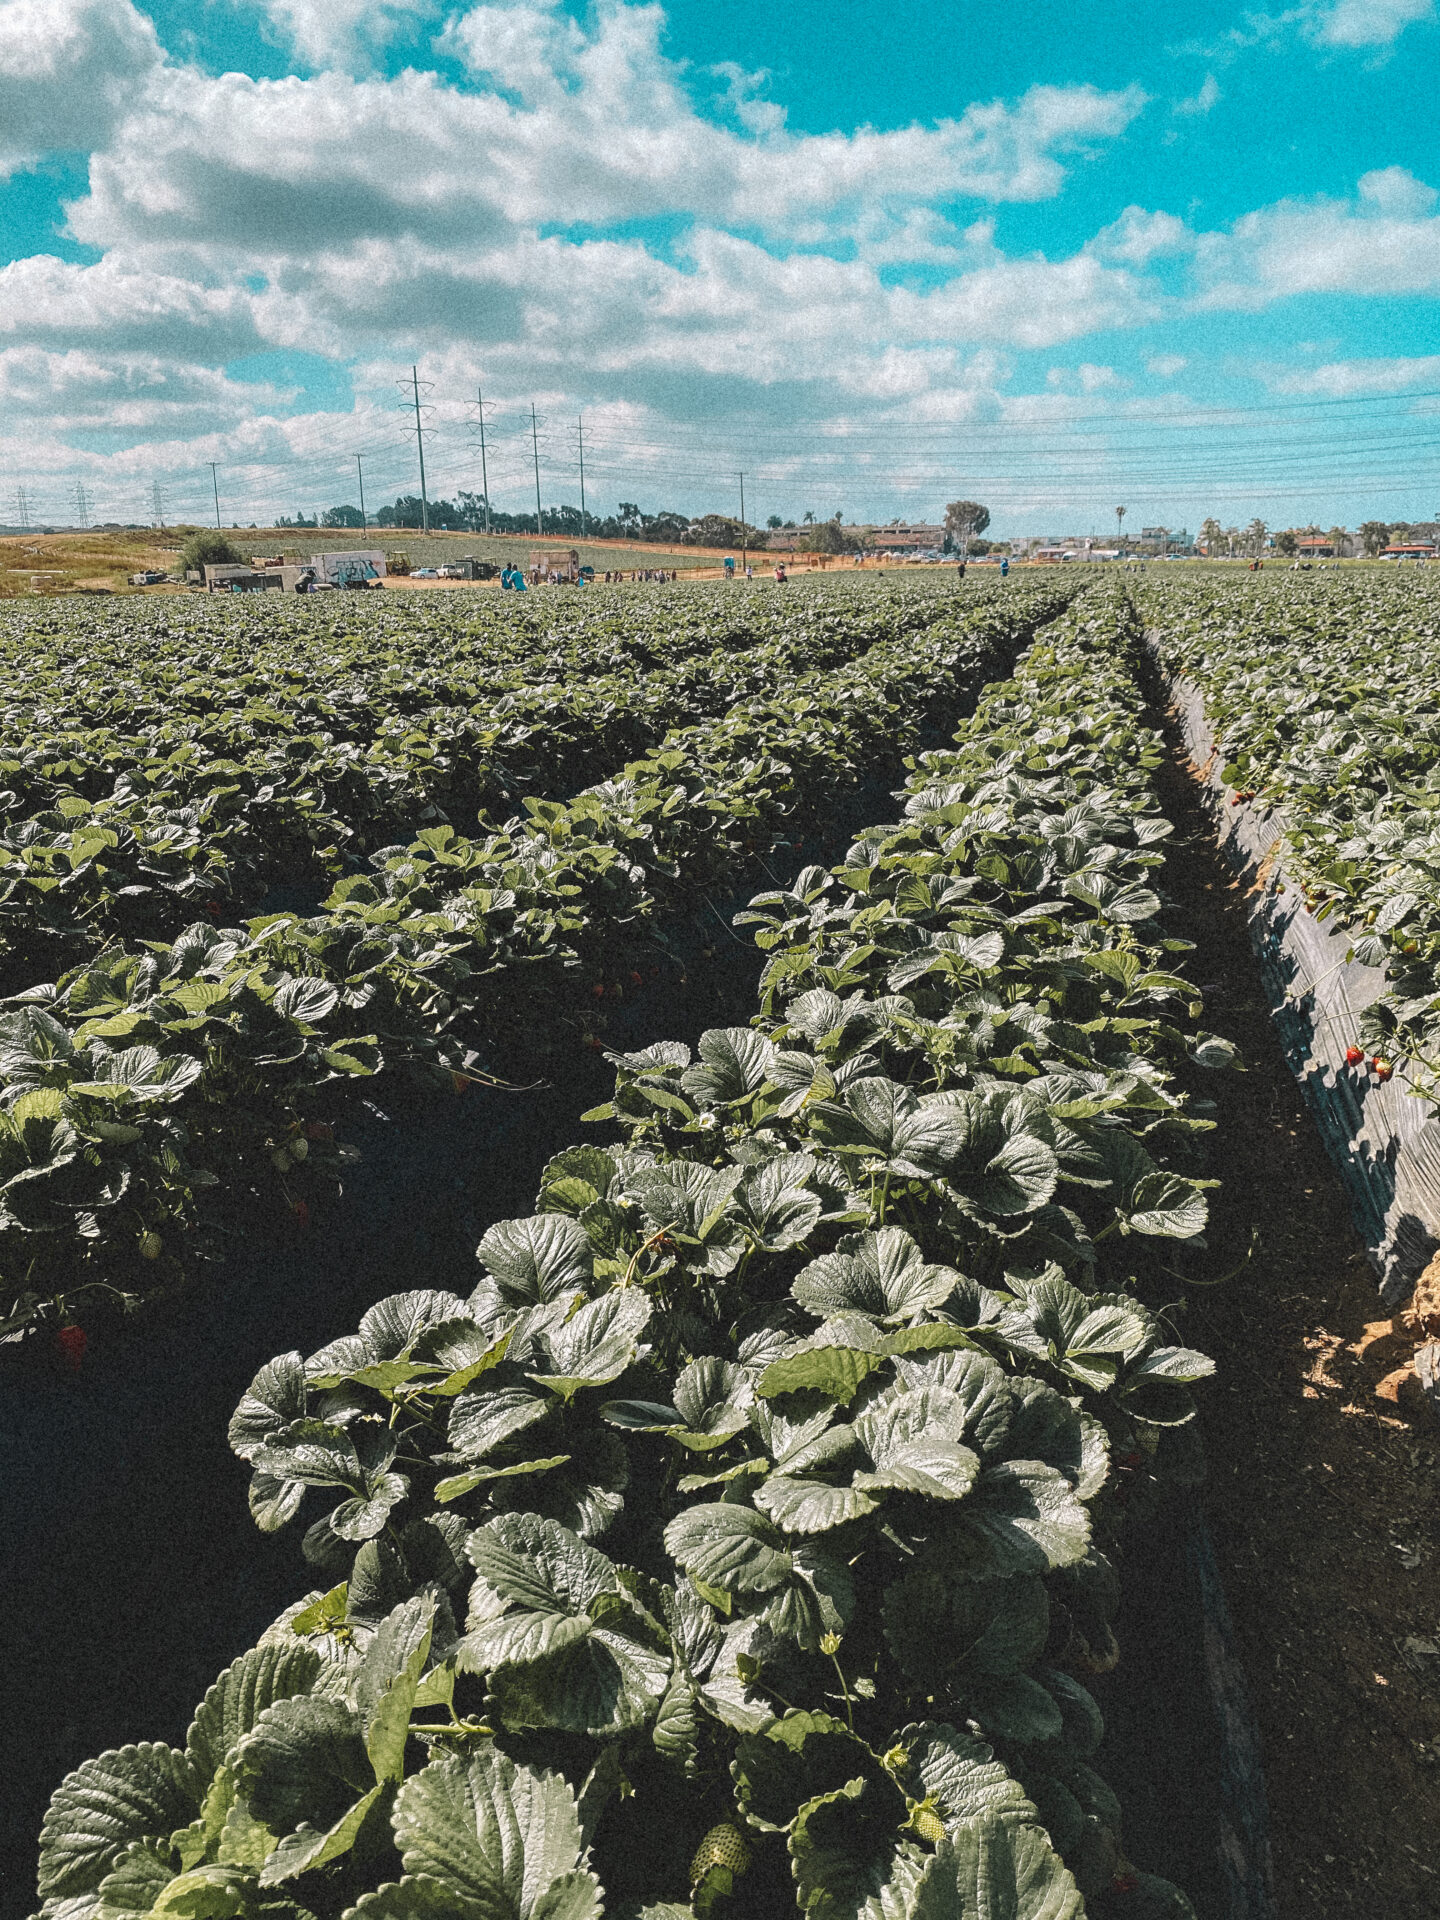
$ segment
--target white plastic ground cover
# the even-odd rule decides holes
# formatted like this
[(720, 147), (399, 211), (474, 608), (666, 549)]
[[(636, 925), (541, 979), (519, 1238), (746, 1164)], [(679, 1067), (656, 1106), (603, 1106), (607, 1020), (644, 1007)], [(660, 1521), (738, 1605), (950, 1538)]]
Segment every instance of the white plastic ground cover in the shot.
[(1187, 751), (1197, 769), (1226, 854), (1247, 881), (1250, 931), (1284, 1052), (1353, 1201), (1355, 1220), (1379, 1276), (1381, 1298), (1388, 1307), (1402, 1304), (1440, 1243), (1440, 1123), (1414, 1091), (1403, 1062), (1385, 1084), (1344, 1064), (1347, 1046), (1358, 1045), (1359, 1014), (1385, 988), (1385, 972), (1346, 960), (1351, 935), (1307, 914), (1299, 887), (1287, 885), (1283, 865), (1283, 812), (1246, 802), (1234, 806), (1219, 773), (1223, 764), (1199, 688), (1185, 677), (1166, 674)]

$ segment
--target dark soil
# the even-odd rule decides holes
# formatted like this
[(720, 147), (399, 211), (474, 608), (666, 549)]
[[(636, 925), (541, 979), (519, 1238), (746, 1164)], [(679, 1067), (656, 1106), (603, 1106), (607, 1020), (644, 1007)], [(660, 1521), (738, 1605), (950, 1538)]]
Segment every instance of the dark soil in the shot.
[(1221, 1372), (1203, 1397), (1202, 1426), (1209, 1464), (1208, 1513), (1264, 1750), (1280, 1920), (1361, 1914), (1401, 1920), (1440, 1913), (1440, 1534), (1440, 1427), (1411, 1426), (1374, 1389), (1414, 1348), (1386, 1313), (1339, 1180), (1280, 1050), (1250, 942), (1243, 886), (1218, 850), (1195, 785), (1178, 752), (1162, 793), (1177, 832), (1165, 875), (1198, 944), (1191, 975), (1206, 986), (1206, 1023), (1241, 1046), (1247, 1071), (1218, 1077), (1212, 1172), (1222, 1180), (1209, 1235), (1217, 1277), (1246, 1262), (1230, 1282), (1190, 1295), (1185, 1335), (1216, 1358)]

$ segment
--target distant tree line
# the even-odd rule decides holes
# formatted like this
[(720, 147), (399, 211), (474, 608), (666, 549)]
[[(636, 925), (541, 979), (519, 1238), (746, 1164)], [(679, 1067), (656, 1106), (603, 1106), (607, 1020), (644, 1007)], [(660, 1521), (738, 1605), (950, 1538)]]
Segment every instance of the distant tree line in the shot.
[[(864, 551), (873, 541), (871, 530), (844, 526), (840, 511), (823, 521), (808, 509), (799, 523), (771, 514), (764, 529), (730, 515), (715, 513), (692, 517), (668, 508), (649, 514), (632, 502), (620, 502), (614, 514), (583, 513), (575, 504), (563, 503), (543, 508), (543, 539), (588, 539), (712, 547), (764, 547), (775, 532), (794, 532), (799, 551), (835, 555)], [(480, 533), (487, 527), (486, 503), (483, 495), (460, 490), (454, 499), (436, 498), (423, 507), (419, 495), (405, 494), (363, 519), (359, 508), (351, 504), (335, 505), (314, 518), (280, 518), (276, 525), (285, 528), (420, 530), (426, 522), (432, 531)], [(979, 555), (990, 545), (979, 538), (990, 521), (989, 509), (972, 501), (959, 501), (946, 509), (944, 548)], [(510, 513), (491, 507), (488, 516), (489, 531), (501, 534), (538, 537), (534, 512)]]
[[(709, 514), (695, 519), (669, 508), (648, 514), (635, 503), (622, 502), (614, 513), (582, 512), (578, 505), (563, 503), (543, 508), (544, 539), (594, 539), (651, 543), (712, 545), (764, 543), (762, 530), (727, 515)], [(432, 531), (479, 533), (486, 529), (485, 496), (462, 491), (453, 499), (433, 499), (424, 508), (419, 496), (406, 494), (362, 519), (359, 507), (349, 504), (332, 506), (317, 518), (280, 518), (276, 525), (287, 528), (320, 527), (335, 529), (419, 530), (426, 522)], [(492, 507), (487, 520), (493, 533), (537, 537), (535, 513), (508, 513)]]

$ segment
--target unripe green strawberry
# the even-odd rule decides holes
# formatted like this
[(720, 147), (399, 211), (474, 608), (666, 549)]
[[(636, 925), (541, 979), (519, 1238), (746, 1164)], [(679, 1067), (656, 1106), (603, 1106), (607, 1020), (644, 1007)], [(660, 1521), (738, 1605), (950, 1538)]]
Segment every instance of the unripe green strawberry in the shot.
[(158, 1259), (163, 1249), (163, 1238), (153, 1230), (148, 1230), (139, 1237), (139, 1251), (142, 1258), (152, 1261)]
[(919, 1838), (936, 1845), (947, 1836), (944, 1824), (932, 1807), (925, 1802), (912, 1807), (908, 1825)]
[(308, 1156), (309, 1144), (305, 1137), (301, 1135), (289, 1142), (286, 1150), (293, 1161), (302, 1163)]
[(721, 1822), (710, 1829), (700, 1843), (691, 1864), (691, 1885), (698, 1883), (712, 1866), (722, 1866), (738, 1876), (746, 1871), (750, 1862), (750, 1850), (739, 1830), (730, 1822)]

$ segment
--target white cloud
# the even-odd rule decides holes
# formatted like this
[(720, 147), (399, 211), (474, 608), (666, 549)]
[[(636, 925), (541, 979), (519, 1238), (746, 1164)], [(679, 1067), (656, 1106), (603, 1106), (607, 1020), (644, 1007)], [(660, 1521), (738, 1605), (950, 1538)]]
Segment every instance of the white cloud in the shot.
[(1195, 95), (1173, 103), (1172, 112), (1180, 116), (1204, 116), (1209, 114), (1223, 96), (1213, 73), (1207, 73), (1201, 87)]
[(1162, 353), (1148, 356), (1145, 363), (1148, 371), (1159, 379), (1171, 379), (1185, 368), (1190, 363), (1185, 356), (1172, 353)]
[(1391, 48), (1408, 27), (1435, 19), (1435, 0), (1307, 0), (1276, 13), (1246, 10), (1240, 22), (1210, 40), (1194, 39), (1171, 48), (1176, 54), (1227, 63), (1255, 49), (1286, 53), (1299, 41), (1323, 49), (1369, 52)]
[(1035, 87), (1013, 102), (975, 104), (955, 119), (890, 131), (792, 135), (769, 119), (760, 133), (724, 126), (699, 114), (658, 41), (664, 18), (659, 8), (619, 5), (597, 15), (590, 34), (550, 7), (476, 7), (447, 28), (443, 44), (482, 84), (466, 89), (409, 69), (388, 82), (334, 73), (272, 81), (171, 69), (157, 75), (113, 140), (92, 162), (89, 194), (70, 209), (74, 234), (92, 244), (254, 252), (270, 261), (389, 235), (468, 245), (544, 224), (598, 228), (662, 215), (765, 228), (818, 241), (853, 223), (861, 209), (931, 205), (961, 198), (1002, 201), (1040, 200), (1061, 190), (1070, 160), (1119, 135), (1144, 105), (1139, 90)]
[(1054, 391), (1063, 392), (1077, 391), (1086, 395), (1120, 390), (1129, 384), (1113, 366), (1081, 361), (1075, 368), (1051, 368), (1047, 374), (1047, 386)]
[(213, 367), (167, 360), (156, 354), (121, 355), (74, 349), (59, 353), (28, 346), (0, 350), (0, 400), (13, 424), (17, 416), (31, 414), (58, 433), (101, 430), (146, 433), (206, 432), (231, 426), (239, 415), (282, 405), (291, 396), (269, 383), (237, 383)]
[(0, 0), (0, 177), (50, 151), (92, 150), (106, 141), (133, 99), (136, 87), (158, 67), (163, 56), (151, 23), (127, 0)]
[(256, 297), (241, 287), (200, 285), (192, 279), (137, 269), (111, 257), (89, 266), (63, 262), (53, 256), (35, 255), (0, 266), (0, 341), (23, 339), (50, 350), (101, 346), (111, 351), (204, 356), (223, 361), (259, 350), (268, 343), (254, 321)]
[(1364, 175), (1354, 200), (1287, 200), (1242, 217), (1229, 232), (1203, 235), (1196, 245), (1201, 305), (1258, 309), (1287, 296), (1325, 292), (1367, 296), (1429, 293), (1440, 289), (1440, 217), (1428, 212), (1440, 195), (1399, 167)]
[(1318, 44), (1358, 49), (1390, 46), (1410, 25), (1435, 19), (1433, 0), (1336, 0), (1334, 4), (1320, 11), (1310, 27), (1311, 36)]
[(1399, 166), (1368, 172), (1357, 183), (1358, 198), (1383, 214), (1400, 220), (1417, 219), (1431, 212), (1440, 198), (1440, 193)]
[(258, 0), (266, 14), (304, 62), (316, 68), (333, 67), (368, 69), (373, 63), (372, 49), (408, 26), (436, 17), (438, 0)]
[(1117, 219), (1093, 238), (1088, 250), (1099, 257), (1136, 266), (1146, 266), (1154, 259), (1182, 255), (1191, 251), (1196, 244), (1196, 237), (1183, 221), (1168, 213), (1154, 212), (1133, 205), (1126, 208)]
[(1343, 360), (1301, 370), (1274, 368), (1255, 369), (1272, 392), (1340, 398), (1397, 393), (1440, 388), (1440, 355)]

